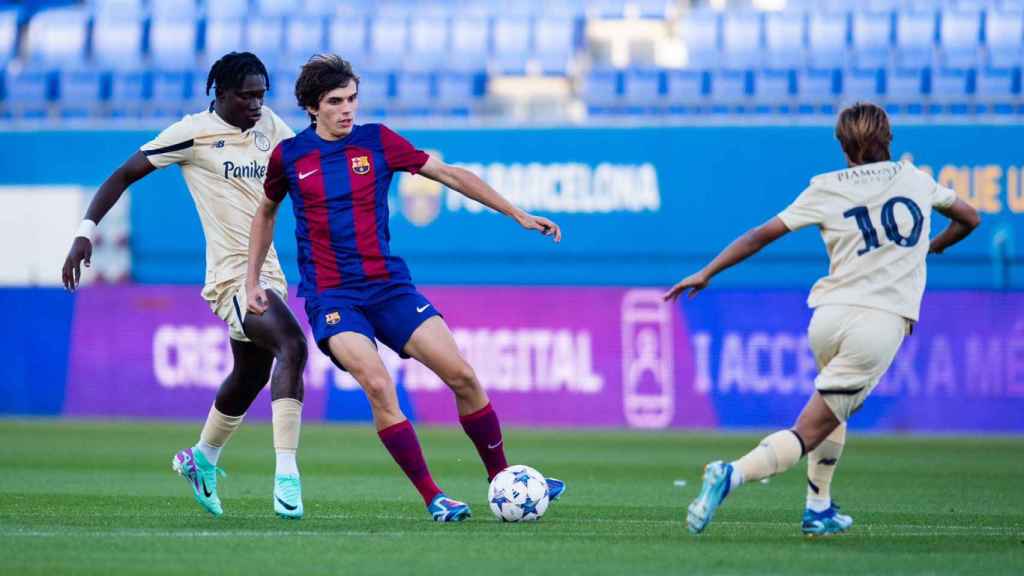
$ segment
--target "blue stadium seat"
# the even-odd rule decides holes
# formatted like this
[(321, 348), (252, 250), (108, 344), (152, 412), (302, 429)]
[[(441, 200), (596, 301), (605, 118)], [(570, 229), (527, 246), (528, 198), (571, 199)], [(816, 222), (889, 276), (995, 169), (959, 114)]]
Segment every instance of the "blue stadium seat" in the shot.
[(142, 57), (143, 25), (143, 15), (141, 11), (137, 14), (110, 12), (103, 12), (96, 15), (93, 25), (92, 44), (93, 61), (101, 65), (122, 68), (140, 66)]
[(703, 106), (706, 102), (706, 96), (710, 88), (710, 74), (706, 72), (697, 70), (681, 70), (674, 69), (665, 71), (665, 98), (670, 106), (688, 109)]
[(591, 70), (586, 77), (583, 86), (583, 98), (592, 112), (599, 112), (604, 111), (619, 104), (621, 100), (623, 79), (620, 71), (607, 69)]
[(801, 68), (805, 63), (805, 50), (804, 46), (805, 35), (806, 15), (803, 11), (792, 12), (770, 13), (765, 16), (765, 65), (770, 68)]
[(718, 13), (707, 11), (693, 12), (680, 20), (681, 37), (685, 43), (687, 51), (687, 65), (692, 68), (704, 68), (718, 65), (720, 39), (721, 19)]
[(531, 54), (531, 22), (528, 17), (520, 16), (499, 16), (494, 19), (493, 45), (493, 65), (505, 74), (525, 75), (527, 62)]
[(181, 19), (189, 19), (196, 20), (199, 16), (199, 8), (196, 0), (149, 0), (149, 12), (152, 17), (164, 19), (168, 18)]
[(297, 16), (286, 19), (284, 34), (285, 48), (283, 62), (291, 66), (297, 66), (306, 62), (314, 54), (325, 51), (324, 20), (321, 16)]
[(207, 18), (211, 20), (236, 20), (241, 19), (248, 15), (250, 10), (249, 0), (207, 0), (205, 3)]
[(410, 56), (405, 63), (407, 67), (419, 69), (433, 69), (442, 65), (449, 57), (448, 41), (449, 29), (449, 18), (443, 15), (434, 15), (414, 18), (410, 21), (409, 39), (410, 45), (409, 52)]
[(49, 107), (55, 96), (55, 79), (53, 73), (36, 67), (21, 67), (13, 64), (8, 66), (5, 81), (5, 102), (7, 110), (16, 117), (37, 118), (45, 116)]
[(796, 90), (796, 97), (798, 104), (798, 110), (803, 113), (817, 114), (822, 113), (829, 114), (833, 112), (835, 104), (842, 87), (842, 75), (840, 69), (803, 69), (795, 72)]
[(245, 21), (244, 30), (244, 48), (256, 54), (267, 66), (271, 66), (285, 57), (284, 20), (273, 15), (268, 17), (250, 17)]
[(755, 72), (753, 84), (753, 89), (756, 103), (771, 106), (785, 105), (791, 103), (795, 98), (797, 87), (797, 78), (795, 70), (783, 69), (762, 69)]
[(623, 81), (623, 101), (631, 106), (650, 107), (660, 106), (663, 102), (664, 71), (656, 69), (638, 69), (625, 70)]
[[(341, 4), (336, 0), (304, 0), (302, 3), (302, 11), (305, 15), (316, 16), (335, 16), (339, 10), (345, 9), (349, 5)], [(366, 16), (363, 12), (362, 16)]]
[(486, 74), (481, 71), (476, 72), (443, 70), (438, 72), (436, 77), (437, 85), (437, 101), (440, 106), (448, 108), (465, 108), (482, 99), (486, 91)]
[(104, 99), (106, 75), (94, 68), (88, 67), (68, 67), (59, 70), (57, 98), (62, 116), (68, 118), (82, 118), (97, 115), (101, 103)]
[(863, 68), (883, 67), (890, 64), (890, 56), (892, 48), (893, 30), (893, 12), (873, 12), (855, 11), (852, 16), (852, 25), (851, 32), (853, 51), (853, 66)]
[(16, 52), (16, 48), (19, 12), (16, 10), (4, 10), (0, 12), (0, 67), (5, 66), (7, 62), (15, 56)]
[(359, 90), (361, 106), (372, 108), (386, 107), (392, 99), (395, 92), (393, 87), (394, 75), (390, 70), (371, 69), (357, 70), (360, 79)]
[(375, 66), (381, 67), (385, 66), (390, 67), (396, 66), (413, 56), (408, 52), (408, 30), (407, 19), (403, 16), (397, 15), (381, 14), (371, 20), (370, 25), (370, 33), (371, 57)]
[(576, 39), (577, 21), (571, 17), (538, 17), (534, 22), (535, 38), (535, 47), (534, 54), (543, 72), (547, 74), (566, 75), (576, 48)]
[(151, 76), (145, 69), (117, 69), (111, 74), (110, 97), (110, 114), (115, 117), (139, 117), (144, 113), (149, 104)]
[(710, 97), (713, 112), (735, 112), (752, 102), (753, 88), (753, 71), (743, 70), (720, 69), (713, 72), (711, 76)]
[(153, 63), (159, 67), (183, 70), (192, 68), (196, 64), (197, 42), (197, 23), (191, 16), (180, 17), (170, 16), (154, 16), (151, 21), (149, 36), (149, 51)]
[(931, 69), (914, 67), (898, 67), (887, 70), (885, 89), (885, 100), (888, 108), (907, 113), (921, 113), (923, 109), (923, 101), (930, 91)]
[(86, 48), (88, 44), (88, 26), (91, 15), (83, 8), (66, 8), (39, 12), (29, 21), (26, 33), (26, 54), (33, 60), (71, 65), (82, 63), (86, 57)]
[(848, 13), (815, 12), (810, 15), (808, 25), (808, 63), (811, 68), (833, 68), (846, 66), (846, 53), (848, 33)]
[(192, 72), (180, 70), (165, 70), (157, 69), (151, 73), (151, 101), (155, 115), (162, 116), (181, 116), (184, 112), (183, 103), (191, 96), (188, 92)]
[(842, 89), (842, 99), (844, 103), (850, 103), (859, 100), (877, 101), (886, 93), (886, 78), (885, 69), (879, 68), (853, 68), (848, 70), (843, 74)]
[(204, 46), (203, 53), (206, 63), (213, 63), (225, 54), (234, 51), (244, 50), (244, 37), (243, 20), (233, 17), (219, 19), (209, 18), (206, 21)]
[(974, 92), (975, 86), (975, 75), (973, 69), (944, 67), (933, 71), (931, 78), (930, 95), (929, 100), (942, 106), (942, 111), (957, 113), (966, 112), (968, 104)]
[(914, 66), (928, 66), (932, 64), (933, 51), (936, 34), (936, 13), (932, 11), (911, 12), (907, 11), (898, 11), (896, 19), (896, 31), (897, 65), (901, 67)]
[(722, 65), (729, 68), (750, 68), (760, 66), (762, 58), (762, 28), (763, 18), (761, 13), (725, 13), (722, 29)]
[(366, 18), (347, 15), (333, 16), (328, 22), (327, 31), (327, 46), (330, 51), (340, 55), (358, 68), (365, 64), (368, 59), (368, 50), (369, 42)]
[(294, 93), (295, 85), (299, 71), (295, 66), (280, 66), (269, 71), (271, 83), (271, 88), (266, 95), (265, 104), (270, 107), (279, 115), (289, 115), (295, 113), (300, 113)]
[(420, 71), (406, 71), (397, 73), (395, 102), (406, 109), (431, 109), (434, 103), (434, 77), (430, 72)]
[(450, 55), (448, 59), (448, 67), (452, 69), (473, 70), (483, 68), (489, 60), (490, 55), (489, 38), (490, 23), (487, 18), (479, 15), (473, 16), (458, 15), (453, 17), (451, 24)]
[(261, 17), (285, 17), (300, 16), (309, 12), (308, 8), (304, 6), (302, 0), (254, 0), (255, 13)]
[(1014, 113), (1021, 102), (1021, 68), (984, 68), (978, 71), (976, 82), (975, 98), (980, 112), (1003, 113)]
[(995, 9), (988, 11), (985, 24), (989, 66), (997, 68), (1005, 68), (1021, 65), (1021, 49), (1024, 42), (1024, 10), (1018, 8), (1005, 10)]
[(981, 12), (976, 10), (947, 10), (941, 14), (940, 39), (940, 52), (943, 66), (955, 67), (972, 67), (977, 64), (980, 41)]

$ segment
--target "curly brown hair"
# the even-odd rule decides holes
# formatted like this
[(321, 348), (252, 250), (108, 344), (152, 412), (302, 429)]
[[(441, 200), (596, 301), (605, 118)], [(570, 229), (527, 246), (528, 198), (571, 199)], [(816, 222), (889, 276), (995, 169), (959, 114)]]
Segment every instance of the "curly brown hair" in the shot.
[(878, 106), (867, 102), (858, 102), (840, 112), (835, 131), (835, 134), (852, 166), (890, 160), (890, 145), (893, 137), (889, 120), (885, 110)]
[[(347, 86), (354, 81), (358, 87), (360, 79), (354, 72), (350, 63), (336, 54), (317, 54), (312, 56), (302, 68), (295, 85), (295, 95), (299, 106), (308, 112), (309, 108), (317, 108), (321, 99), (330, 91)], [(311, 121), (316, 119), (310, 114)]]

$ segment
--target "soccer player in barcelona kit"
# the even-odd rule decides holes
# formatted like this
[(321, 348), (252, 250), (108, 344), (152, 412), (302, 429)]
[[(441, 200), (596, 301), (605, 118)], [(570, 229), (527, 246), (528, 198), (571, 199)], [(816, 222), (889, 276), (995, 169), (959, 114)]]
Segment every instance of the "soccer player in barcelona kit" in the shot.
[[(715, 275), (747, 258), (790, 231), (813, 225), (819, 227), (830, 258), (830, 273), (814, 285), (807, 302), (814, 311), (807, 333), (819, 370), (813, 394), (791, 429), (778, 431), (764, 438), (757, 447), (733, 463), (713, 462), (706, 466), (701, 491), (688, 508), (687, 523), (691, 533), (703, 532), (726, 497), (740, 485), (782, 473), (807, 456), (808, 487), (801, 531), (808, 535), (826, 535), (846, 531), (854, 522), (849, 515), (841, 514), (831, 498), (830, 485), (845, 443), (847, 419), (861, 406), (891, 364), (903, 340), (918, 319), (926, 278), (926, 259), (929, 253), (939, 254), (968, 235), (980, 223), (976, 210), (910, 163), (890, 161), (891, 128), (885, 111), (873, 104), (860, 103), (841, 111), (835, 132), (848, 161), (849, 168), (816, 176), (789, 207), (762, 225), (740, 236), (703, 269), (679, 282), (664, 295), (667, 300), (688, 292), (691, 298), (706, 287)], [(952, 220), (946, 230), (929, 241), (933, 208)]]
[[(383, 444), (422, 496), (432, 518), (439, 522), (461, 521), (471, 515), (468, 505), (447, 497), (431, 478), (413, 427), (399, 408), (395, 386), (375, 348), (377, 339), (404, 357), (414, 357), (434, 372), (453, 390), (461, 424), (483, 460), (489, 480), (507, 466), (499, 420), (472, 368), (465, 362), (438, 310), (413, 285), (405, 261), (390, 252), (387, 195), (394, 172), (419, 173), (515, 219), (524, 228), (538, 231), (558, 242), (562, 234), (555, 223), (516, 208), (473, 173), (447, 165), (412, 146), (407, 140), (381, 124), (355, 125), (359, 81), (348, 62), (335, 55), (315, 55), (303, 67), (296, 84), (297, 103), (310, 114), (311, 126), (277, 146), (270, 157), (263, 201), (252, 223), (247, 291), (249, 310), (258, 315), (267, 309), (264, 292), (256, 283), (270, 243), (278, 205), (286, 195), (291, 197), (296, 219), (296, 234), (301, 275), (300, 293), (306, 300), (306, 311), (319, 349), (359, 382), (371, 405), (375, 427)], [(548, 478), (550, 500), (556, 500), (564, 490), (563, 482)]]
[(215, 63), (208, 76), (207, 93), (214, 87), (215, 100), (206, 111), (184, 117), (143, 146), (103, 183), (91, 203), (63, 267), (63, 282), (70, 291), (78, 286), (81, 262), (90, 265), (92, 230), (128, 186), (159, 168), (179, 164), (200, 217), (206, 240), (206, 279), (202, 294), (215, 314), (227, 323), (234, 365), (219, 390), (196, 446), (179, 451), (172, 459), (172, 467), (188, 481), (199, 504), (216, 517), (224, 513), (217, 491), (218, 460), (222, 449), (269, 378), (271, 383), (274, 446), (277, 458), (273, 497), (274, 510), (284, 518), (302, 518), (303, 512), (299, 474), (296, 462), (303, 394), (302, 372), (307, 358), (305, 334), (285, 303), (287, 284), (275, 252), (271, 246), (259, 282), (268, 308), (262, 315), (246, 315), (244, 280), (251, 220), (263, 196), (263, 180), (269, 155), (280, 141), (295, 134), (262, 102), (270, 81), (263, 63), (252, 53), (229, 53)]

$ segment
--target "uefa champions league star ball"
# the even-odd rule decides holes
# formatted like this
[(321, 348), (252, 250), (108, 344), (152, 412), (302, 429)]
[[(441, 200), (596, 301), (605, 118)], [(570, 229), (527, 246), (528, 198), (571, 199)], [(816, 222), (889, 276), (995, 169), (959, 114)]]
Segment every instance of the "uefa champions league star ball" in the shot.
[(489, 486), (488, 499), (491, 509), (497, 518), (505, 522), (522, 522), (539, 520), (544, 514), (549, 504), (549, 490), (544, 476), (533, 468), (522, 465), (512, 465), (496, 475)]

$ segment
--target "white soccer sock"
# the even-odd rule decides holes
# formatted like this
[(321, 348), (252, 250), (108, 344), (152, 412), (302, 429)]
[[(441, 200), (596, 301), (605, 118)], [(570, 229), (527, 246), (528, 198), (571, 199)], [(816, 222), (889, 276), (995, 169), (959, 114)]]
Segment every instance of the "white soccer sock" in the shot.
[(289, 398), (282, 398), (272, 402), (272, 412), (274, 445), (276, 456), (276, 474), (298, 474), (296, 455), (300, 435), (302, 403), (295, 399)]
[(755, 449), (732, 463), (736, 485), (746, 482), (755, 481), (781, 473), (795, 465), (803, 455), (803, 442), (793, 430), (781, 430), (764, 438)]
[(824, 511), (831, 506), (830, 484), (845, 444), (846, 430), (846, 423), (841, 423), (822, 443), (808, 454), (807, 467), (808, 486), (807, 491), (807, 508), (817, 512)]
[(223, 446), (213, 446), (202, 440), (201, 440), (194, 446), (194, 450), (199, 450), (212, 465), (216, 466), (218, 462)]

